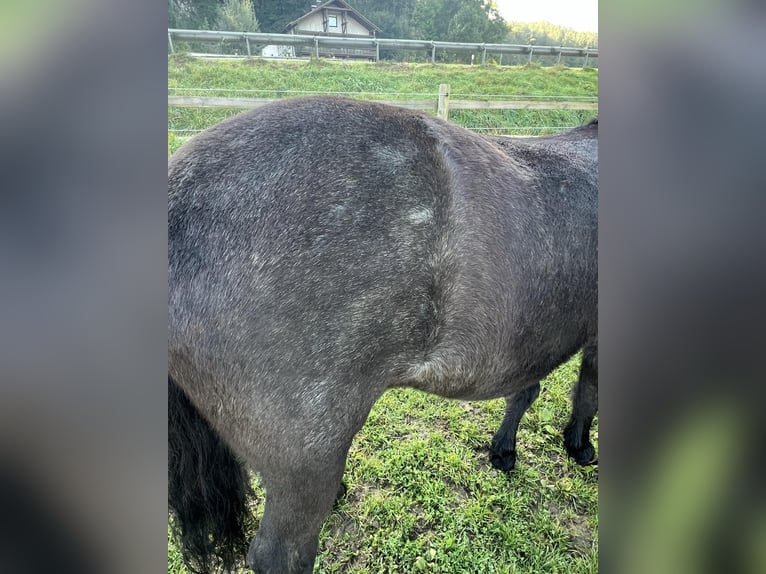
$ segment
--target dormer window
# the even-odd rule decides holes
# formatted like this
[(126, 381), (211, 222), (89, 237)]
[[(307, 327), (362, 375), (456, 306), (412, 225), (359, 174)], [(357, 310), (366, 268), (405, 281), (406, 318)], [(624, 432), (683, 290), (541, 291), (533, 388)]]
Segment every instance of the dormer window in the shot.
[(337, 16), (335, 15), (331, 15), (329, 16), (328, 17), (328, 23), (329, 27), (337, 28)]

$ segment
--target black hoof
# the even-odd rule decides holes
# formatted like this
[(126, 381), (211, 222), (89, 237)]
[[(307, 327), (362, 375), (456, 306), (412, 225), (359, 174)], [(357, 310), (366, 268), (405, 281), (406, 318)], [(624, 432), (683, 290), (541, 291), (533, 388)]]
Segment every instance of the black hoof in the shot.
[(570, 457), (575, 460), (576, 463), (582, 466), (588, 466), (597, 463), (596, 455), (594, 447), (589, 443), (584, 446), (585, 447), (577, 448), (571, 447), (567, 444), (567, 451)]
[(495, 451), (494, 449), (490, 449), (489, 458), (492, 465), (497, 469), (503, 471), (510, 471), (515, 467), (516, 459), (516, 451), (503, 451), (505, 450)]
[(342, 481), (338, 490), (334, 504), (334, 506), (337, 506), (346, 495), (348, 490), (346, 484)]

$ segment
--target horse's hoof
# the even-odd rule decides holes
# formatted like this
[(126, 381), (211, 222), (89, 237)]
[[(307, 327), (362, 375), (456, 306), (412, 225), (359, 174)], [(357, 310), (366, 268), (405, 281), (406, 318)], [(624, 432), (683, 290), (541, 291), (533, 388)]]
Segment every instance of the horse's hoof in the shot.
[(578, 448), (567, 446), (567, 451), (570, 457), (579, 465), (584, 466), (592, 465), (597, 463), (595, 448), (590, 444), (586, 444), (584, 447)]
[(346, 495), (348, 490), (346, 485), (345, 482), (341, 481), (339, 488), (337, 492), (336, 497), (334, 504), (334, 506), (337, 506)]
[(516, 454), (515, 450), (509, 451), (497, 451), (490, 449), (489, 458), (492, 465), (497, 469), (503, 471), (510, 471), (515, 467), (516, 459)]

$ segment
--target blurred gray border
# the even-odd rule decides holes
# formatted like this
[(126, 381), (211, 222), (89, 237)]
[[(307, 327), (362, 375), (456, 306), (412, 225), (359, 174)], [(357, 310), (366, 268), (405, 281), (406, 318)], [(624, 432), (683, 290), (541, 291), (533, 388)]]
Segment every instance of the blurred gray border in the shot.
[(3, 176), (0, 209), (0, 377), (3, 392), (0, 401), (0, 530), (11, 535), (0, 544), (0, 569), (31, 572), (164, 572), (167, 563), (166, 464), (166, 50), (167, 4), (84, 0), (66, 7), (50, 2), (32, 19), (24, 6), (10, 7), (4, 35), (28, 28), (4, 44), (0, 64), (0, 160)]
[(600, 200), (599, 209), (600, 415), (600, 565), (606, 572), (754, 572), (766, 569), (756, 538), (763, 530), (766, 502), (761, 484), (764, 429), (765, 379), (757, 364), (764, 348), (766, 236), (763, 220), (766, 204), (763, 135), (766, 131), (766, 68), (755, 54), (765, 54), (764, 9), (749, 2), (664, 7), (602, 2), (600, 34)]

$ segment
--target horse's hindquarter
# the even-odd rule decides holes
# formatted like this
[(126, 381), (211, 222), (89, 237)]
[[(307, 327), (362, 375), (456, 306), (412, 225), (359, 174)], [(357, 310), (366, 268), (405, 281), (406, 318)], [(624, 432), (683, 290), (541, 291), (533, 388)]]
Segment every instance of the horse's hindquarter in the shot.
[(323, 424), (313, 419), (354, 416), (354, 411), (364, 412), (386, 387), (397, 383), (409, 366), (425, 355), (439, 310), (434, 306), (438, 259), (433, 257), (445, 221), (444, 178), (432, 139), (419, 128), (420, 115), (344, 101), (316, 100), (311, 103), (293, 102), (265, 108), (220, 125), (179, 153), (169, 168), (169, 338), (170, 368), (185, 364), (185, 390), (208, 417), (245, 415), (252, 406), (291, 414), (264, 425), (264, 432), (279, 426)]

